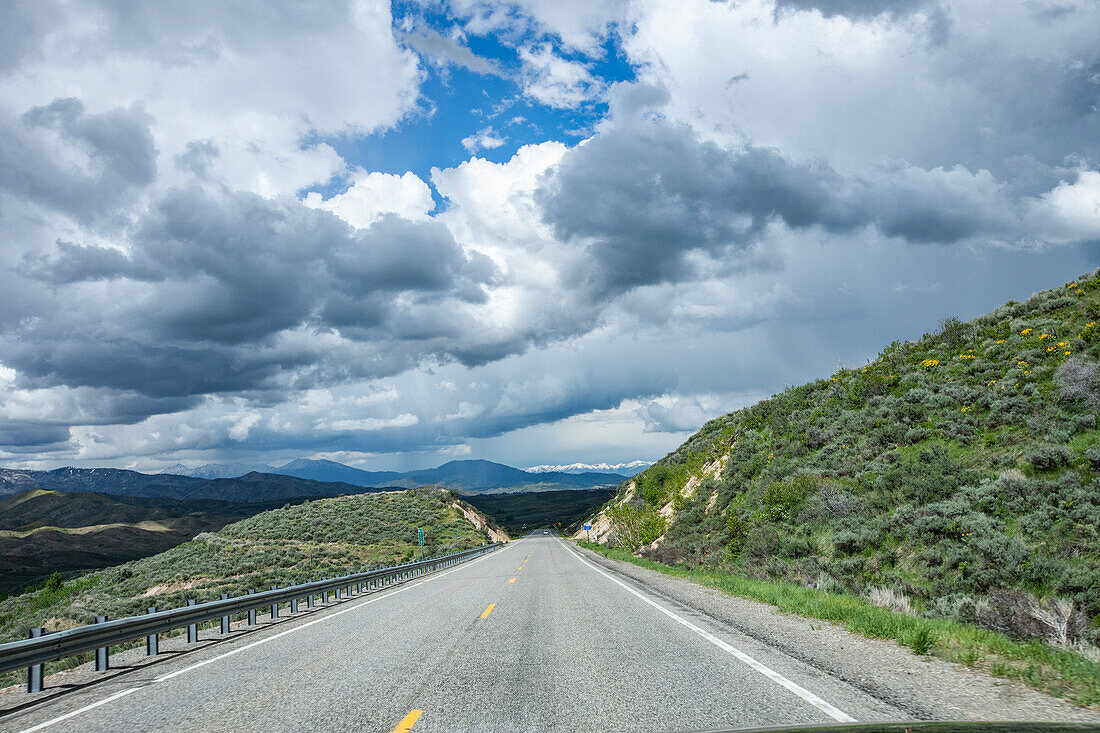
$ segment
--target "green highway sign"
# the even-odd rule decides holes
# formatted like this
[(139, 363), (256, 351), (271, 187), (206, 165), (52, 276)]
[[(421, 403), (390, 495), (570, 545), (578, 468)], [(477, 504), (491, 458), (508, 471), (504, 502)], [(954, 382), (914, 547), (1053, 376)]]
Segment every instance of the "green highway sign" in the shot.
[(420, 546), (424, 546), (425, 542), (424, 531), (422, 528), (418, 528), (417, 533), (418, 531), (418, 542)]

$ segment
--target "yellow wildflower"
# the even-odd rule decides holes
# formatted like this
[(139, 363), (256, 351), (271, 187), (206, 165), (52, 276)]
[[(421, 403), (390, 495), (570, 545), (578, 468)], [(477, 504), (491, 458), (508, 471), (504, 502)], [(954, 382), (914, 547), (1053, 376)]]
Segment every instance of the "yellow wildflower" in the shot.
[(1040, 340), (1051, 338), (1051, 334), (1049, 334), (1044, 333), (1039, 336)]
[(1021, 335), (1027, 335), (1034, 329), (1030, 328), (1027, 328), (1021, 331)]

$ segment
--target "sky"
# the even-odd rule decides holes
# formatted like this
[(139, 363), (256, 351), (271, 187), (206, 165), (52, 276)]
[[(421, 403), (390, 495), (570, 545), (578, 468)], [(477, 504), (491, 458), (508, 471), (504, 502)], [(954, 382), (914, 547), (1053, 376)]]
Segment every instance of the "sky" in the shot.
[(35, 1), (0, 3), (0, 464), (8, 467), (113, 466), (155, 471), (173, 464), (326, 458), (369, 469), (410, 469), (478, 457), (519, 466), (652, 461), (672, 450), (708, 420), (793, 386), (871, 360), (889, 341), (919, 338), (949, 316), (970, 318), (1100, 267), (1100, 5), (1093, 0), (455, 0), (445, 2)]

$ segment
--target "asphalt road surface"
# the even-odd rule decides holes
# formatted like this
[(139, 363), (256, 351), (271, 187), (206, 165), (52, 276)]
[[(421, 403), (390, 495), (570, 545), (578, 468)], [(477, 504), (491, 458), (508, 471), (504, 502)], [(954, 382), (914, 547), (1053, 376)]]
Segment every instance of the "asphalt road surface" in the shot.
[(206, 730), (525, 731), (656, 731), (908, 719), (908, 714), (776, 649), (653, 594), (628, 578), (584, 559), (570, 543), (540, 533), (457, 567), (293, 619), (281, 620), (260, 631), (161, 660), (7, 713), (0, 721), (3, 730), (107, 731), (140, 730)]

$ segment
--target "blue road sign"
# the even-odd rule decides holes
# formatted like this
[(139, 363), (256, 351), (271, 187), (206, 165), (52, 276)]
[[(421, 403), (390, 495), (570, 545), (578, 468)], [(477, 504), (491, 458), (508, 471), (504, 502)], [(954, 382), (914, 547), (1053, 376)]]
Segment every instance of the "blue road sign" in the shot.
[(588, 523), (584, 524), (584, 530), (591, 530), (591, 524), (586, 524)]

